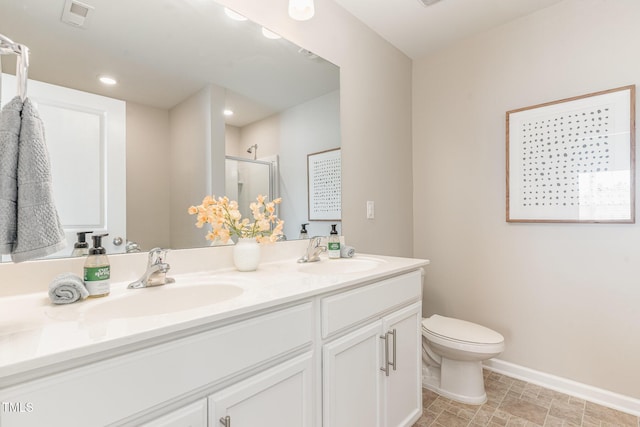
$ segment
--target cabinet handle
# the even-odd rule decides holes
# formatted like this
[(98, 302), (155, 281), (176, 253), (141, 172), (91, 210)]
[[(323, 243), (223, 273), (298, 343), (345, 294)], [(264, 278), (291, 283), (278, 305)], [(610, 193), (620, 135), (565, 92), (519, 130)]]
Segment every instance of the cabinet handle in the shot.
[(384, 366), (379, 369), (384, 372), (386, 376), (389, 376), (389, 347), (388, 342), (389, 332), (386, 332), (385, 335), (381, 335), (380, 338), (384, 340), (384, 353), (385, 355)]
[(396, 345), (397, 337), (396, 330), (395, 328), (390, 332), (387, 333), (393, 336), (393, 349), (392, 347), (393, 362), (389, 362), (389, 363), (393, 368), (394, 371), (396, 371)]
[(230, 416), (226, 415), (228, 416), (222, 417), (219, 419), (220, 423), (225, 427), (231, 427), (231, 421)]

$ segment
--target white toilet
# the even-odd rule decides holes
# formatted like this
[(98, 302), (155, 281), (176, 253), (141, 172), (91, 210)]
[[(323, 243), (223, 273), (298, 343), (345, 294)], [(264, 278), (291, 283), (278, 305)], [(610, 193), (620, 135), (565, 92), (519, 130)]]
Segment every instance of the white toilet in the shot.
[(423, 371), (422, 382), (424, 387), (450, 399), (469, 404), (482, 404), (486, 402), (487, 398), (484, 386), (482, 362), (498, 355), (505, 349), (504, 336), (488, 328), (470, 322), (438, 315), (433, 315), (422, 320), (423, 350)]

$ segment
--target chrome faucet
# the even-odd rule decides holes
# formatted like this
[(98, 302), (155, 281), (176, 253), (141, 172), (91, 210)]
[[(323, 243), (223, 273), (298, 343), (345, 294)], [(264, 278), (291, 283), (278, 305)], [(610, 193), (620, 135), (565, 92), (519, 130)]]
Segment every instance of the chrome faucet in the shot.
[(166, 276), (166, 273), (170, 270), (170, 265), (165, 261), (168, 249), (155, 248), (149, 251), (147, 269), (141, 278), (136, 281), (129, 284), (128, 289), (135, 289), (163, 285), (175, 282), (175, 279)]
[(298, 263), (315, 262), (320, 260), (319, 254), (327, 250), (327, 247), (320, 244), (323, 238), (322, 236), (315, 236), (309, 239), (309, 243), (304, 255), (298, 259)]

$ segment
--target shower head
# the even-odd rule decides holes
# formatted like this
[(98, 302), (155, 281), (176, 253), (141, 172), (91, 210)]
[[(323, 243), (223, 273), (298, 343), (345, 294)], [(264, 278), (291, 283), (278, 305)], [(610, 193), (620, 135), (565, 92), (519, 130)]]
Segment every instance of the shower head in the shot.
[(253, 154), (253, 159), (256, 160), (257, 158), (257, 154), (258, 144), (255, 144), (251, 146), (246, 150), (248, 154)]

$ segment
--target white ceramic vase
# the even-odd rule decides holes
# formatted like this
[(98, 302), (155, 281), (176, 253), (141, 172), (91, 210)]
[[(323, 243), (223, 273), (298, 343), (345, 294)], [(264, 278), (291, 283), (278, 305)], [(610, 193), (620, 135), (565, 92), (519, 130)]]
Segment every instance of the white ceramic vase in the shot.
[(261, 253), (261, 249), (259, 244), (255, 238), (239, 238), (234, 247), (233, 256), (234, 264), (238, 271), (246, 272), (251, 271), (255, 271), (259, 265)]

